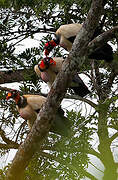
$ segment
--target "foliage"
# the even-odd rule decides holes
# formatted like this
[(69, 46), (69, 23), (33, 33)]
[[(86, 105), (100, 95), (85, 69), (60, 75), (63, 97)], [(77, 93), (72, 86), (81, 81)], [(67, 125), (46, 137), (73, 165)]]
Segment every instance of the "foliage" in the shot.
[[(57, 179), (55, 178), (64, 179), (78, 179), (79, 176), (80, 180), (84, 175), (84, 171), (87, 167), (88, 166), (88, 162), (87, 151), (91, 146), (89, 142), (91, 140), (90, 136), (92, 132), (91, 129), (86, 128), (84, 123), (81, 130), (78, 135), (77, 133), (76, 135), (77, 125), (70, 138), (58, 139), (57, 137), (57, 139), (52, 135), (49, 136), (48, 140), (49, 142), (46, 141), (46, 148), (47, 149), (42, 152), (37, 153), (35, 157), (29, 165), (26, 171), (26, 178), (24, 179), (28, 179), (28, 177), (31, 179), (40, 179), (38, 178), (44, 179), (42, 178), (51, 179)], [(75, 124), (82, 125), (79, 122), (81, 118), (80, 113), (76, 114), (75, 112), (70, 112), (69, 117), (73, 122), (75, 128)], [(74, 122), (76, 117), (76, 123)], [(45, 149), (45, 144), (44, 147)]]
[[(76, 107), (77, 112), (69, 111), (67, 113), (68, 119), (72, 122), (72, 126), (69, 138), (63, 138), (55, 134), (50, 134), (42, 146), (42, 151), (36, 154), (34, 158), (30, 163), (25, 172), (25, 179), (55, 179), (59, 177), (61, 179), (80, 179), (85, 176), (86, 169), (89, 163), (89, 159), (87, 153), (93, 148), (91, 145), (93, 134), (100, 131), (98, 135), (100, 142), (98, 143), (106, 146), (104, 148), (106, 153), (99, 151), (105, 167), (104, 158), (105, 156), (110, 149), (110, 137), (108, 132), (110, 127), (117, 132), (118, 128), (117, 118), (118, 119), (117, 95), (118, 69), (118, 60), (116, 48), (114, 49), (114, 64), (109, 65), (102, 61), (86, 61), (80, 71), (87, 75), (90, 78), (88, 83), (91, 88), (90, 101), (95, 101), (97, 105), (97, 108), (91, 107), (90, 112), (87, 105), (77, 101), (70, 100)], [(38, 79), (33, 70), (35, 65), (42, 59), (44, 44), (54, 36), (54, 33), (59, 26), (63, 24), (74, 23), (83, 23), (90, 8), (91, 0), (67, 0), (69, 1), (62, 0), (58, 2), (54, 0), (45, 0), (41, 1), (37, 0), (1, 0), (0, 5), (1, 9), (0, 14), (1, 19), (0, 26), (0, 65), (1, 71), (11, 72), (9, 71), (16, 71), (19, 69), (24, 69), (24, 80), (20, 84), (19, 90), (23, 93), (40, 93), (41, 84), (40, 86), (41, 80)], [(0, 128), (4, 131), (0, 131), (0, 135), (1, 137), (0, 142), (8, 145), (8, 148), (0, 149), (1, 156), (5, 154), (10, 150), (9, 143), (4, 142), (2, 135), (18, 144), (22, 143), (28, 134), (28, 130), (27, 126), (16, 111), (15, 106), (12, 102), (6, 102), (5, 98), (6, 96), (6, 89), (4, 92), (1, 87), (0, 96), (1, 101), (0, 104)], [(117, 14), (118, 10), (117, 0), (108, 0), (105, 8), (104, 15), (105, 21), (103, 25), (103, 29), (106, 30), (118, 25), (118, 18)], [(34, 46), (30, 48), (28, 47), (20, 52), (19, 48), (29, 39), (35, 40), (38, 39), (38, 43), (37, 47)], [(67, 52), (58, 47), (53, 50), (53, 56), (66, 56)], [(115, 37), (111, 42), (112, 44), (117, 46), (118, 42), (118, 35), (116, 32)], [(6, 169), (0, 170), (1, 180), (3, 180), (8, 167), (4, 168)], [(79, 111), (83, 112), (83, 108), (86, 113), (84, 116)], [(31, 73), (26, 73), (29, 68)], [(101, 113), (106, 115), (101, 117)], [(112, 159), (110, 154), (108, 159)], [(115, 167), (115, 162), (112, 166)]]
[[(50, 133), (49, 137), (47, 138), (42, 146), (42, 150), (36, 153), (25, 172), (25, 176), (24, 179), (29, 179), (33, 180), (38, 179), (57, 179), (55, 178), (64, 179), (78, 179), (79, 176), (80, 180), (84, 175), (84, 171), (88, 166), (89, 159), (87, 155), (87, 151), (91, 148), (90, 141), (92, 140), (91, 137), (92, 133), (92, 128), (87, 129), (87, 124), (84, 117), (82, 116), (81, 115), (79, 111), (78, 115), (76, 112), (70, 111), (72, 112), (67, 112), (67, 115), (69, 119), (69, 121), (72, 121), (72, 126), (69, 137), (63, 138), (55, 134)], [(8, 169), (3, 169), (3, 172), (1, 169), (2, 176), (4, 177), (3, 175), (6, 171)], [(79, 132), (78, 134), (78, 130), (79, 128)], [(5, 179), (1, 178), (1, 180)]]

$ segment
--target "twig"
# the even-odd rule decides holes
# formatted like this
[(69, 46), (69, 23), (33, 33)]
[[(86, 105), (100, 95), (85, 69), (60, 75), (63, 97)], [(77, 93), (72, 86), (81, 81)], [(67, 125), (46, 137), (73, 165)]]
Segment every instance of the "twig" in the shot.
[(94, 108), (98, 107), (96, 106), (98, 105), (94, 103), (88, 99), (80, 97), (81, 96), (75, 95), (67, 95), (66, 93), (65, 98), (69, 99), (73, 99), (82, 101), (87, 103)]
[(116, 132), (111, 138), (109, 138), (110, 143), (111, 145), (112, 141), (118, 137), (118, 132)]

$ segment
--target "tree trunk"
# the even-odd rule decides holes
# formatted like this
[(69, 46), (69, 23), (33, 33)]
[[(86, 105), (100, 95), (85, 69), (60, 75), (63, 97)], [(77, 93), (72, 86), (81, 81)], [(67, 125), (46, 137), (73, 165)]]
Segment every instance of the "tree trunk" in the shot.
[(112, 154), (110, 146), (111, 144), (109, 137), (109, 135), (107, 125), (107, 115), (108, 107), (104, 104), (100, 104), (99, 118), (98, 121), (98, 129), (99, 143), (100, 143), (98, 147), (99, 151), (101, 155), (101, 159), (105, 169), (104, 172), (103, 180), (117, 180), (117, 168), (113, 158), (113, 154)]
[(59, 107), (61, 102), (64, 97), (66, 90), (66, 89), (69, 85), (70, 81), (75, 73), (77, 72), (78, 67), (81, 67), (85, 60), (85, 53), (89, 42), (93, 35), (94, 31), (96, 28), (100, 19), (101, 13), (102, 15), (103, 5), (102, 7), (103, 0), (93, 0), (92, 3), (91, 7), (86, 20), (81, 29), (75, 40), (71, 51), (68, 57), (63, 64), (61, 72), (57, 75), (57, 77), (52, 86), (48, 96), (46, 102), (40, 111), (40, 113), (31, 130), (31, 131), (25, 141), (20, 147), (16, 155), (8, 172), (7, 176), (7, 180), (14, 179), (16, 180), (15, 175), (19, 174), (18, 175), (19, 179), (24, 170), (27, 166), (34, 153), (40, 148), (41, 144), (45, 138), (50, 128), (56, 112)]

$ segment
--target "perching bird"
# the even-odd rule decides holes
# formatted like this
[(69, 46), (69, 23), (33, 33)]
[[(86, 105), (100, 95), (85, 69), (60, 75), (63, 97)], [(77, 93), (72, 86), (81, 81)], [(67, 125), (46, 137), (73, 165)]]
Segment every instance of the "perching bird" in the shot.
[[(35, 65), (34, 69), (36, 73), (42, 80), (48, 84), (49, 88), (50, 88), (56, 77), (60, 70), (61, 70), (62, 64), (64, 60), (62, 57), (54, 57), (53, 59), (48, 57), (43, 59), (42, 59), (41, 63), (37, 65)], [(79, 74), (75, 74), (69, 88), (70, 90), (71, 88), (74, 92), (76, 94), (82, 97), (83, 97), (90, 93), (90, 92), (87, 87), (78, 75)]]
[[(21, 96), (19, 92), (16, 90), (11, 90), (13, 91), (9, 91), (6, 97), (7, 100), (11, 98), (15, 100), (16, 106), (17, 109), (21, 117), (27, 121), (29, 129), (31, 129), (33, 125), (33, 124), (37, 117), (37, 112), (38, 114), (42, 106), (45, 103), (46, 99), (47, 98), (39, 95), (29, 95), (29, 94)], [(68, 119), (64, 116), (64, 113), (62, 109), (60, 107), (57, 112), (52, 126), (51, 129), (52, 132), (65, 136), (67, 136), (69, 135), (70, 127), (70, 123)]]
[[(75, 24), (71, 24), (61, 25), (57, 30), (55, 34), (55, 39), (52, 40), (46, 43), (44, 49), (44, 53), (46, 56), (46, 58), (55, 46), (59, 45), (68, 51), (70, 51), (72, 47), (72, 45), (76, 36), (79, 32), (82, 26), (81, 24), (73, 23)], [(104, 43), (102, 47), (96, 49), (93, 53), (88, 56), (88, 58), (92, 59), (101, 60), (107, 60), (105, 61), (109, 62), (113, 60), (113, 53), (112, 48), (108, 43)], [(99, 28), (96, 28), (95, 32), (91, 40), (93, 39), (100, 34), (101, 34), (101, 29), (99, 32)]]

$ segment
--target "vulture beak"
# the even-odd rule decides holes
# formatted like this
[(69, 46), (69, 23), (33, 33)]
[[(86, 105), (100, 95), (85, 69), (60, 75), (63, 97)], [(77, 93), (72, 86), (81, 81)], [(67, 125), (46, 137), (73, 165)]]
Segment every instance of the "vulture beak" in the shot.
[(11, 98), (12, 94), (13, 93), (9, 92), (6, 97), (7, 101), (8, 100)]

